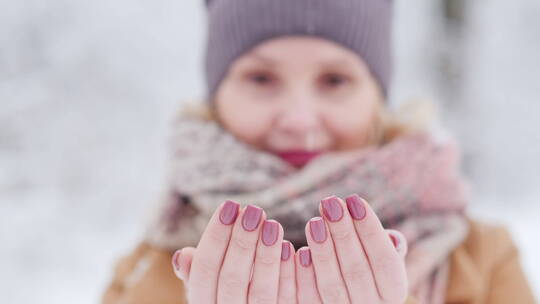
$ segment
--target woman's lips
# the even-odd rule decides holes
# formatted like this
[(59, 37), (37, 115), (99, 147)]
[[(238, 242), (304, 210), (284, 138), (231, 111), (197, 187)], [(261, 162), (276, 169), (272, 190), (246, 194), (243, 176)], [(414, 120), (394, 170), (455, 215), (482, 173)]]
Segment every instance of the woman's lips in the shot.
[(322, 151), (312, 151), (296, 150), (292, 150), (290, 151), (286, 151), (276, 152), (276, 156), (277, 155), (294, 166), (298, 168), (302, 167), (306, 164), (311, 160), (316, 157), (322, 153)]

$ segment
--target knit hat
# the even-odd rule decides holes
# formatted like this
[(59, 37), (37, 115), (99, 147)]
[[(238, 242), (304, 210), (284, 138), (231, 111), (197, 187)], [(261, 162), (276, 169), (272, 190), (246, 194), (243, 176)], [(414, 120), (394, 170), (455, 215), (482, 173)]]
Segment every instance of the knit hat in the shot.
[(325, 38), (338, 43), (350, 49), (361, 57), (379, 83), (386, 97), (392, 72), (391, 29), (393, 0), (205, 0), (208, 18), (208, 32), (205, 56), (205, 73), (207, 88), (207, 100), (214, 96), (220, 83), (227, 73), (230, 65), (236, 58), (265, 40), (285, 35), (311, 35)]

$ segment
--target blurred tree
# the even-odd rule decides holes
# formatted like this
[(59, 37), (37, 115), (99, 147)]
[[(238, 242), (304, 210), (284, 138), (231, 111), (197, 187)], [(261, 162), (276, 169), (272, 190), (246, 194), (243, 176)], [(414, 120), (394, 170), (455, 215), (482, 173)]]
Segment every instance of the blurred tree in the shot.
[(465, 0), (439, 0), (442, 2), (440, 6), (440, 14), (442, 27), (441, 32), (443, 38), (439, 54), (438, 62), (441, 73), (438, 88), (444, 97), (442, 101), (445, 105), (445, 109), (453, 112), (457, 111), (460, 106), (462, 98), (463, 76), (466, 72), (465, 60), (465, 56), (464, 52), (465, 48), (465, 33), (467, 26), (467, 16), (468, 2)]
[(462, 156), (463, 168), (467, 175), (472, 174), (473, 166), (475, 159), (475, 153), (467, 143), (471, 142), (469, 126), (464, 119), (471, 113), (470, 108), (471, 106), (465, 95), (464, 89), (467, 84), (464, 83), (471, 68), (467, 63), (469, 45), (467, 45), (467, 34), (469, 30), (469, 14), (471, 7), (470, 2), (465, 0), (439, 0), (438, 10), (437, 15), (439, 19), (439, 25), (438, 29), (440, 37), (437, 55), (436, 61), (437, 67), (437, 80), (435, 83), (436, 89), (440, 94), (441, 98), (440, 103), (444, 120), (450, 127), (465, 143)]
[(444, 10), (444, 17), (445, 15), (447, 21), (464, 21), (467, 6), (467, 2), (464, 0), (444, 0), (443, 6)]

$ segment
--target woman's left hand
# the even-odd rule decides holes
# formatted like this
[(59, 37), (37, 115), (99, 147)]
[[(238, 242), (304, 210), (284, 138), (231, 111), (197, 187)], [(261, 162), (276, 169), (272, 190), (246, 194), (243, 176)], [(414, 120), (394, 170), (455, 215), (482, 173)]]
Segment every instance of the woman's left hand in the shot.
[(401, 304), (405, 302), (408, 294), (408, 282), (406, 274), (404, 259), (407, 249), (406, 240), (402, 234), (394, 230), (385, 230), (376, 215), (366, 201), (354, 194), (346, 197), (346, 202), (335, 196), (331, 196), (322, 200), (319, 207), (322, 216), (311, 219), (306, 226), (306, 235), (309, 247), (303, 247), (296, 252), (296, 260), (297, 291), (299, 303), (397, 303)]

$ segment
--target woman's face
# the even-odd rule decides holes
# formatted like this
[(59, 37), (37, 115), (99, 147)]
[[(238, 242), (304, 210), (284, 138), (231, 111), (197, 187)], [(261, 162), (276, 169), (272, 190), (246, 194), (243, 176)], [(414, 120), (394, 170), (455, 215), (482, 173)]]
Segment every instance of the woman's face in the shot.
[(288, 36), (265, 41), (240, 57), (232, 63), (215, 96), (216, 113), (224, 128), (241, 140), (259, 149), (278, 154), (296, 153), (317, 154), (321, 152), (360, 148), (368, 144), (370, 134), (375, 126), (378, 107), (383, 100), (379, 86), (363, 61), (352, 51), (334, 42), (320, 38), (304, 36)]

